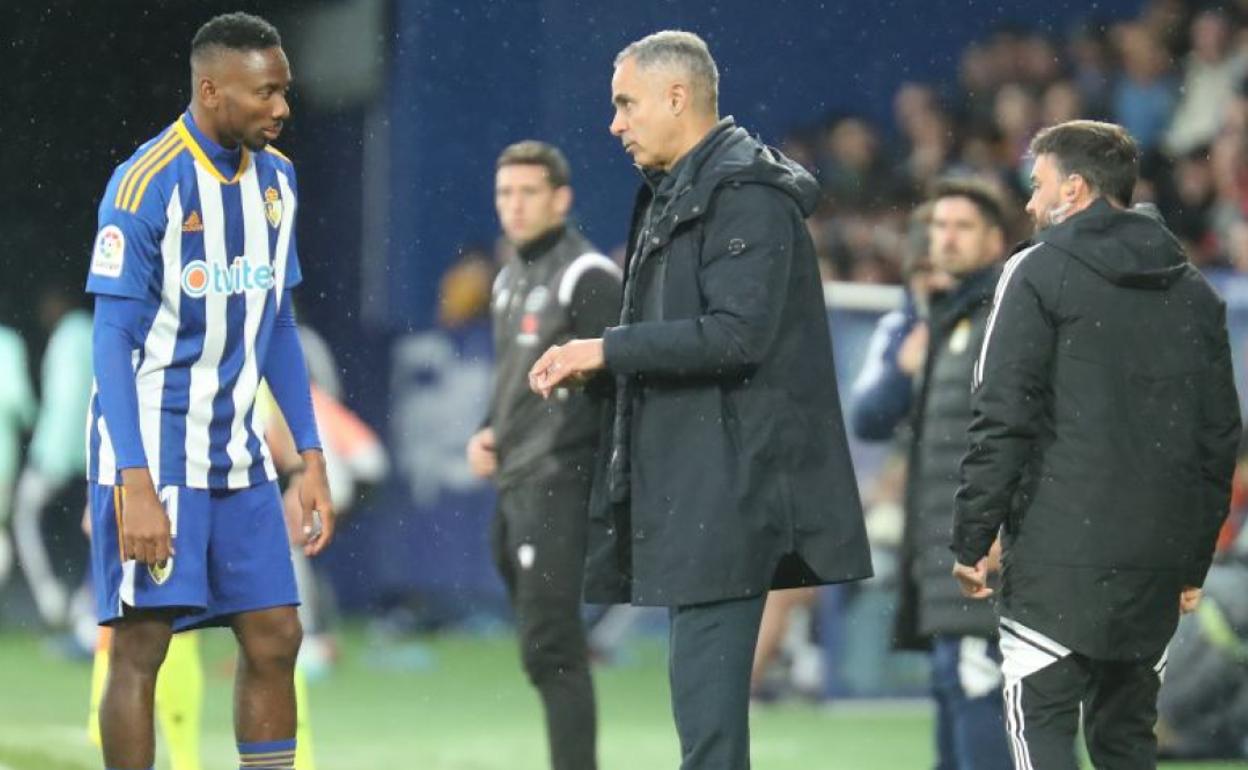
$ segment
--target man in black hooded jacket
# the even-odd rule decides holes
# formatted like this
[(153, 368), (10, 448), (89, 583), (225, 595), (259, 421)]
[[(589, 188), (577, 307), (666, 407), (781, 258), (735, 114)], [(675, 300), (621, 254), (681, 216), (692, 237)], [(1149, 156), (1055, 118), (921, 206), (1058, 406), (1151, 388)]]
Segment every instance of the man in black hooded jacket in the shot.
[(1043, 130), (1033, 142), (1033, 193), (1027, 209), (1039, 228), (1034, 240), (1010, 259), (1003, 270), (973, 379), (974, 416), (955, 505), (954, 573), (967, 596), (987, 598), (986, 557), (1000, 530), (1004, 546), (1000, 614), (1007, 725), (1016, 768), (1076, 769), (1071, 751), (1081, 714), (1091, 760), (1097, 768), (1153, 768), (1156, 763), (1156, 702), (1168, 644), (1181, 612), (1195, 609), (1228, 502), (1240, 426), (1223, 303), (1196, 269), (1188, 264), (1175, 237), (1153, 215), (1124, 208), (1134, 189), (1138, 156), (1134, 141), (1117, 125), (1077, 120)]
[(609, 371), (589, 384), (613, 386), (612, 406), (591, 492), (586, 596), (589, 600), (667, 606), (671, 620), (670, 673), (673, 709), (681, 744), (683, 770), (749, 768), (748, 696), (754, 646), (767, 589), (854, 580), (871, 574), (865, 529), (837, 394), (830, 339), (813, 246), (803, 221), (818, 199), (818, 186), (806, 171), (754, 139), (717, 111), (717, 70), (703, 40), (689, 33), (669, 31), (654, 34), (625, 48), (617, 58), (611, 91), (616, 110), (611, 128), (646, 176), (633, 216), (621, 325), (606, 330), (602, 339), (574, 341), (550, 348), (530, 371), (533, 389), (547, 395), (561, 383)]

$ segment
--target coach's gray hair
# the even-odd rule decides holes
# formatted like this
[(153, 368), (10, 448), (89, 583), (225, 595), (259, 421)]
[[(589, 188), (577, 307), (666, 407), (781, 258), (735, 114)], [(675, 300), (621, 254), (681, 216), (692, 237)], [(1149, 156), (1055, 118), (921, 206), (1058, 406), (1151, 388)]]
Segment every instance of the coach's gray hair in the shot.
[(626, 59), (633, 58), (640, 69), (656, 67), (673, 67), (687, 74), (693, 98), (713, 114), (718, 115), (718, 91), (719, 75), (717, 67), (704, 40), (696, 34), (678, 30), (664, 30), (647, 36), (628, 45), (616, 56), (614, 64), (617, 68)]

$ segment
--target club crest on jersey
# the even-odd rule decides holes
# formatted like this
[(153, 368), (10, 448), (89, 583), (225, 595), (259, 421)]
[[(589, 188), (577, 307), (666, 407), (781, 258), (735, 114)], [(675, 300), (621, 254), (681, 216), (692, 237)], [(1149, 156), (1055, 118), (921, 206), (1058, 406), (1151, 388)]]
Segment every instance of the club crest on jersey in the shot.
[(520, 320), (519, 329), (516, 339), (517, 344), (528, 346), (538, 344), (540, 324), (539, 312), (545, 308), (550, 298), (550, 290), (544, 286), (536, 286), (528, 292), (524, 299), (523, 306), (523, 314)]
[(535, 345), (539, 340), (539, 331), (540, 325), (537, 314), (530, 312), (525, 312), (522, 317), (519, 324), (520, 328), (519, 332), (516, 337), (517, 344), (528, 346)]
[(184, 267), (181, 278), (181, 286), (184, 293), (193, 298), (198, 298), (210, 293), (223, 295), (240, 294), (256, 290), (268, 291), (274, 288), (276, 281), (273, 269), (270, 265), (253, 265), (244, 257), (240, 256), (235, 258), (232, 264), (227, 268), (221, 265), (211, 265), (202, 260), (193, 260)]
[(91, 272), (107, 277), (115, 278), (120, 277), (124, 263), (125, 237), (120, 228), (115, 225), (107, 225), (99, 231), (95, 244), (91, 266)]
[(273, 228), (277, 228), (281, 222), (283, 214), (283, 204), (280, 195), (276, 189), (272, 187), (268, 187), (264, 192), (265, 204), (265, 214), (270, 224)]
[(544, 286), (535, 286), (527, 295), (524, 302), (524, 309), (526, 313), (536, 313), (542, 310), (549, 300), (550, 292), (548, 288)]
[(171, 555), (162, 563), (147, 566), (149, 576), (156, 585), (162, 585), (171, 577), (174, 567), (174, 559)]

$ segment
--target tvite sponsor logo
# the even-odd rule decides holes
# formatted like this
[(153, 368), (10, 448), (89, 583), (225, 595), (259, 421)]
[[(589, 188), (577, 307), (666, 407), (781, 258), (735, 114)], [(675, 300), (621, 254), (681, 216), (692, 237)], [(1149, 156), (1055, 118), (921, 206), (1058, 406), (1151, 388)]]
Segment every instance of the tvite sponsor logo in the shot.
[(182, 272), (181, 281), (183, 292), (192, 297), (201, 297), (209, 293), (226, 295), (243, 293), (256, 290), (270, 291), (275, 285), (274, 271), (271, 266), (265, 265), (254, 266), (241, 256), (236, 258), (228, 268), (218, 265), (210, 265), (202, 260), (194, 260), (187, 264)]

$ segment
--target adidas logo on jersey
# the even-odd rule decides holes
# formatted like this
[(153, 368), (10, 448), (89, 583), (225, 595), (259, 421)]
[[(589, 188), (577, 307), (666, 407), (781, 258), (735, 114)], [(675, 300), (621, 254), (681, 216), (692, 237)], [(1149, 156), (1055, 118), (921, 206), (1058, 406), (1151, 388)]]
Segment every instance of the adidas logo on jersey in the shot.
[(210, 265), (202, 260), (195, 260), (188, 263), (182, 272), (181, 281), (182, 290), (191, 297), (198, 298), (210, 293), (227, 295), (244, 293), (255, 290), (269, 291), (277, 284), (273, 269), (270, 265), (253, 265), (244, 257), (240, 256), (235, 258), (232, 264), (227, 268), (220, 265)]
[(198, 232), (202, 232), (204, 228), (199, 212), (193, 209), (182, 224), (182, 232), (187, 233)]

